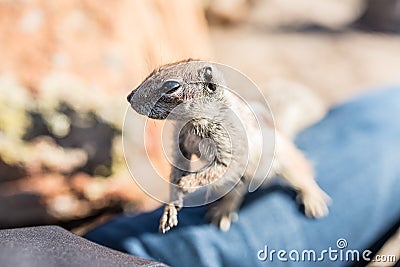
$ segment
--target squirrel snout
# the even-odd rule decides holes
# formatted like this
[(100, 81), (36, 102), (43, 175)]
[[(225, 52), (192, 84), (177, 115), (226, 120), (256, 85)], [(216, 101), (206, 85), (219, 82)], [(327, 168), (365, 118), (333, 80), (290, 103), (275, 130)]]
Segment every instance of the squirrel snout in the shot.
[(144, 115), (148, 116), (148, 104), (141, 104), (144, 102), (141, 98), (140, 100), (140, 93), (136, 94), (137, 93), (137, 89), (135, 89), (127, 96), (127, 100), (132, 108), (138, 113)]
[(131, 102), (131, 100), (133, 96), (134, 95), (136, 90), (134, 90), (127, 96), (127, 100), (130, 104)]

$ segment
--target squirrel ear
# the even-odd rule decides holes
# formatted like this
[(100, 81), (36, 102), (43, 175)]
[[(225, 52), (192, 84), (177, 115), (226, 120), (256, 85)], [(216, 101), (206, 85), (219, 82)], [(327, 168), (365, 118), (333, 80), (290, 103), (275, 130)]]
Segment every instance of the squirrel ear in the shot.
[(212, 91), (215, 91), (216, 89), (216, 85), (213, 81), (213, 79), (212, 68), (209, 66), (207, 66), (203, 68), (203, 73), (204, 79), (207, 85), (207, 88)]

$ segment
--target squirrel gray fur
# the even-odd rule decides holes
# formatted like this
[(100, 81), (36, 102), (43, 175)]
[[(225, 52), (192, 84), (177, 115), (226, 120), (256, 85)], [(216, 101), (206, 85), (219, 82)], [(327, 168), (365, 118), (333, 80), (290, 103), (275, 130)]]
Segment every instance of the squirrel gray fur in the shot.
[[(222, 230), (227, 231), (235, 218), (251, 180), (255, 177), (261, 179), (278, 175), (288, 182), (298, 193), (298, 199), (304, 206), (306, 215), (310, 217), (324, 217), (328, 212), (329, 197), (317, 184), (314, 179), (313, 169), (304, 156), (289, 139), (273, 127), (273, 123), (265, 115), (260, 123), (263, 132), (268, 134), (262, 135), (252, 111), (231, 92), (225, 88), (225, 80), (215, 64), (190, 59), (165, 65), (156, 69), (134, 90), (128, 95), (127, 100), (135, 111), (150, 118), (162, 120), (168, 119), (176, 122), (176, 148), (170, 179), (172, 184), (170, 202), (165, 205), (164, 212), (160, 220), (160, 232), (164, 233), (178, 224), (177, 212), (183, 207), (183, 200), (186, 195), (195, 191), (198, 187), (212, 184), (215, 189), (230, 184), (233, 188), (223, 197), (212, 205), (207, 214), (208, 219)], [(274, 158), (271, 168), (259, 163), (262, 151), (259, 144), (263, 142), (275, 146), (267, 157)], [(206, 167), (194, 172), (190, 171), (190, 159), (193, 154), (209, 163)], [(262, 136), (273, 136), (276, 140), (261, 140)]]

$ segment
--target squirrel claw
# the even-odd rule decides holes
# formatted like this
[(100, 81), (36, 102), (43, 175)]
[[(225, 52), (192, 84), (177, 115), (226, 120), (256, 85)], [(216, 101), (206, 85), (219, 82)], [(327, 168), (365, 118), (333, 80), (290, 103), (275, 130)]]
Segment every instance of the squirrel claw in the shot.
[(165, 206), (163, 214), (160, 220), (159, 231), (164, 234), (165, 233), (174, 227), (177, 226), (178, 222), (177, 214), (177, 210), (174, 204), (167, 204)]

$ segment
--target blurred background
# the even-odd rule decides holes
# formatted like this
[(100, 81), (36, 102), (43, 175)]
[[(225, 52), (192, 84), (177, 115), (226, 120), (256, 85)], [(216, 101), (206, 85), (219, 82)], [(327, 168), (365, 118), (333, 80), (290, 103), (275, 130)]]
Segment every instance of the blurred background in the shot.
[[(400, 0), (394, 0), (199, 0), (151, 0), (147, 1), (119, 0), (110, 1), (100, 0), (0, 0), (0, 228), (6, 228), (50, 224), (57, 224), (79, 234), (122, 212), (129, 213), (152, 209), (160, 205), (142, 192), (131, 178), (124, 161), (121, 140), (121, 132), (125, 111), (128, 106), (126, 96), (158, 65), (190, 57), (215, 61), (237, 68), (261, 86), (275, 80), (285, 80), (297, 82), (311, 88), (329, 107), (367, 90), (372, 90), (378, 86), (400, 83)], [(163, 174), (168, 176), (169, 166), (163, 160), (157, 136), (160, 130), (159, 123), (149, 123), (149, 155)], [(139, 147), (131, 147), (131, 153), (146, 154)]]

